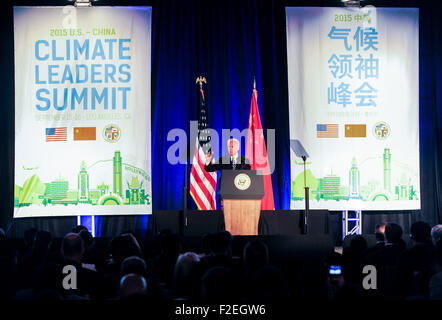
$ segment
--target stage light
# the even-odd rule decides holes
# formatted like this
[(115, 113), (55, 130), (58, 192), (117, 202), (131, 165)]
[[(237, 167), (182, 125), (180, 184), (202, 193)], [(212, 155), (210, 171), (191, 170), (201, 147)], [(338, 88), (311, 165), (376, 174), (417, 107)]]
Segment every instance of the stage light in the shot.
[[(92, 6), (91, 1), (91, 0), (75, 0), (75, 1), (74, 6), (77, 7), (90, 7)], [(92, 0), (93, 3), (94, 2), (99, 1), (97, 0)], [(73, 2), (74, 0), (70, 0), (68, 1)]]
[(91, 2), (88, 0), (76, 0), (74, 6), (77, 7), (89, 7), (91, 6)]
[(359, 7), (360, 9), (361, 5), (361, 2), (365, 0), (341, 0), (341, 1), (344, 5), (346, 7)]

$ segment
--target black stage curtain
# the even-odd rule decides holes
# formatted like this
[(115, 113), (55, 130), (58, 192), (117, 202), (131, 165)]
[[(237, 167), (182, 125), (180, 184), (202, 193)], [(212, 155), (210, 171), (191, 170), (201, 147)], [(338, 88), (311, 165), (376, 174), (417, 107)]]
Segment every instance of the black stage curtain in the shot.
[[(341, 1), (289, 0), (155, 0), (151, 1), (100, 1), (98, 5), (151, 5), (153, 9), (152, 66), (152, 140), (153, 204), (155, 210), (182, 210), (182, 190), (186, 173), (184, 165), (169, 165), (165, 159), (168, 147), (167, 134), (171, 128), (180, 128), (189, 131), (189, 121), (197, 118), (197, 94), (194, 79), (201, 74), (209, 80), (206, 93), (209, 118), (209, 126), (217, 130), (224, 128), (247, 128), (253, 76), (256, 76), (260, 111), (264, 128), (276, 128), (276, 170), (272, 177), (276, 209), (289, 209), (290, 197), (289, 135), (285, 6), (341, 6)], [(440, 142), (442, 135), (442, 94), (441, 9), (437, 1), (423, 0), (374, 1), (366, 0), (363, 5), (406, 7), (418, 7), (420, 11), (420, 138), (421, 190), (422, 210), (406, 214), (383, 212), (365, 213), (364, 221), (367, 228), (382, 220), (389, 221), (390, 217), (397, 217), (405, 227), (416, 220), (424, 220), (433, 225), (442, 221), (441, 208), (441, 153)], [(0, 146), (0, 154), (3, 160), (0, 169), (1, 186), (0, 209), (0, 227), (7, 228), (12, 221), (14, 154), (14, 72), (12, 0), (2, 1), (1, 27), (2, 58), (0, 64), (0, 78), (3, 107), (3, 121), (0, 131), (3, 142)], [(146, 229), (148, 219), (130, 216), (121, 218), (99, 218), (97, 234), (107, 230), (116, 231), (120, 229), (110, 224)], [(17, 0), (13, 5), (68, 5), (73, 3), (66, 1), (41, 1)], [(35, 219), (27, 219), (30, 225), (42, 222), (31, 222)], [(188, 202), (193, 205), (193, 201), (189, 197)]]

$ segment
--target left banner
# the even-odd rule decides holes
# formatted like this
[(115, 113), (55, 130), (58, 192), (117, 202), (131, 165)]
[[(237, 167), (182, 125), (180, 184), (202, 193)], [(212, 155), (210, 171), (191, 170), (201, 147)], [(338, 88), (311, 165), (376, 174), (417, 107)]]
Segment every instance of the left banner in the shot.
[(151, 7), (102, 7), (78, 8), (67, 6), (63, 7), (14, 7), (15, 99), (15, 158), (14, 217), (145, 214), (152, 214), (151, 159)]

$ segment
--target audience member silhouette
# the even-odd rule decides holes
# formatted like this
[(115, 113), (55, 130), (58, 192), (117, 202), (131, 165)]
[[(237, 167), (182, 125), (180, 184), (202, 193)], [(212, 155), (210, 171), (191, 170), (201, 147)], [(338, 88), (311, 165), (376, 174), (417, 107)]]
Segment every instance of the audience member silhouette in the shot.
[(425, 299), (428, 295), (428, 287), (430, 275), (430, 259), (432, 251), (434, 248), (431, 242), (431, 228), (429, 224), (419, 220), (411, 225), (410, 234), (410, 238), (412, 243), (412, 247), (407, 249), (399, 256), (396, 275), (397, 287), (397, 293), (401, 298), (418, 299)]
[(176, 262), (180, 253), (182, 252), (182, 246), (181, 241), (179, 236), (175, 234), (167, 234), (163, 236), (162, 235), (160, 245), (161, 249), (160, 253), (153, 261), (153, 271), (158, 275), (162, 285), (170, 289), (173, 287), (173, 274)]
[(269, 265), (264, 265), (258, 270), (253, 274), (251, 281), (249, 295), (251, 301), (266, 303), (285, 302), (290, 295), (287, 281), (279, 268), (275, 266)]
[(378, 291), (381, 296), (390, 297), (394, 297), (395, 277), (395, 271), (399, 256), (405, 248), (404, 247), (402, 238), (403, 230), (401, 226), (396, 223), (388, 223), (385, 228), (385, 235), (386, 241), (385, 245), (377, 250), (373, 255), (371, 261), (368, 262), (377, 268), (378, 280)]
[(384, 222), (377, 224), (375, 227), (375, 233), (374, 231), (376, 238), (377, 242), (383, 242), (385, 239), (385, 230), (386, 224)]
[[(389, 222), (385, 226), (385, 241), (382, 235), (382, 224), (376, 225), (377, 244), (367, 249), (367, 243), (363, 236), (355, 236), (341, 254), (332, 251), (323, 264), (313, 263), (314, 253), (294, 257), (283, 255), (272, 247), (272, 242), (265, 243), (257, 239), (242, 237), (233, 237), (227, 232), (203, 235), (200, 251), (182, 253), (184, 246), (181, 238), (169, 231), (163, 231), (157, 235), (150, 235), (140, 242), (130, 229), (110, 240), (103, 238), (95, 238), (82, 226), (77, 226), (63, 238), (54, 238), (46, 231), (30, 229), (25, 232), (25, 238), (17, 241), (8, 238), (0, 228), (0, 299), (35, 300), (55, 301), (60, 300), (111, 299), (151, 301), (172, 300), (215, 302), (257, 302), (266, 303), (314, 297), (336, 301), (349, 301), (362, 298), (401, 299), (421, 299), (442, 300), (442, 271), (441, 226), (437, 225), (432, 228), (424, 221), (411, 224), (410, 235), (411, 247), (405, 250), (401, 226)], [(361, 270), (367, 263), (377, 267), (377, 289), (369, 293), (361, 287), (363, 275)], [(63, 270), (67, 265), (75, 267), (77, 277), (76, 288), (66, 288), (62, 285), (66, 275)], [(269, 265), (271, 252), (274, 265)], [(336, 273), (341, 268), (341, 274)]]
[(62, 262), (63, 266), (70, 265), (75, 267), (77, 274), (77, 288), (75, 293), (81, 296), (90, 297), (96, 294), (96, 289), (98, 282), (98, 275), (94, 268), (86, 268), (82, 263), (82, 258), (85, 251), (84, 244), (82, 238), (78, 234), (74, 233), (68, 233), (63, 239), (61, 249)]
[(259, 240), (253, 240), (248, 242), (244, 248), (243, 259), (245, 266), (246, 274), (253, 275), (257, 271), (269, 263), (269, 255), (268, 248), (266, 244)]
[(144, 277), (138, 274), (131, 273), (122, 277), (120, 282), (119, 295), (120, 300), (130, 300), (145, 296), (148, 291), (147, 283)]
[(375, 226), (375, 230), (374, 232), (376, 239), (376, 244), (373, 246), (366, 249), (362, 259), (364, 265), (370, 264), (373, 258), (373, 256), (380, 248), (384, 247), (385, 243), (385, 228), (386, 224), (384, 223), (380, 223)]
[(88, 231), (87, 227), (86, 227), (82, 225), (78, 225), (74, 227), (71, 232), (73, 233), (77, 233), (78, 234), (83, 230)]
[(198, 293), (199, 279), (197, 273), (197, 266), (200, 260), (200, 256), (193, 252), (188, 252), (183, 254), (179, 255), (174, 270), (174, 281), (176, 293), (177, 297), (181, 299), (189, 299), (193, 300), (198, 298)]
[(363, 255), (368, 247), (367, 242), (364, 237), (358, 235), (351, 240), (350, 247), (343, 249), (343, 264), (344, 278), (347, 283), (361, 284), (362, 280), (362, 274), (363, 262), (362, 264)]
[(239, 301), (241, 295), (237, 288), (237, 283), (232, 271), (228, 268), (221, 266), (217, 266), (211, 268), (205, 272), (201, 279), (201, 301), (213, 303), (216, 302), (228, 302)]
[(433, 228), (431, 230), (431, 235), (432, 241), (434, 245), (440, 248), (442, 248), (442, 224), (440, 224), (433, 226)]
[(428, 298), (431, 300), (442, 300), (442, 250), (439, 246), (434, 249), (431, 254), (430, 263), (431, 277), (429, 281), (429, 286), (428, 291), (429, 289)]
[(110, 258), (104, 268), (97, 287), (97, 294), (100, 299), (107, 299), (114, 298), (117, 296), (120, 283), (120, 268), (125, 258), (133, 256), (142, 257), (142, 251), (137, 241), (135, 241), (133, 235), (129, 234), (121, 234), (110, 240), (109, 247)]

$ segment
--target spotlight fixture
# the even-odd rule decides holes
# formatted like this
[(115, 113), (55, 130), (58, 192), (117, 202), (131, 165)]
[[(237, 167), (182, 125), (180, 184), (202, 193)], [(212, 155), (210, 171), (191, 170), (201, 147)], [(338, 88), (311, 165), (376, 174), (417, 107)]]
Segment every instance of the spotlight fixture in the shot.
[(365, 1), (363, 0), (341, 0), (341, 1), (344, 5), (346, 7), (359, 7), (360, 9), (361, 5), (361, 1)]
[(90, 7), (91, 5), (91, 4), (90, 0), (76, 0), (74, 4), (75, 7)]
[[(74, 2), (74, 6), (77, 7), (91, 7), (92, 3), (91, 5), (91, 0), (68, 0), (68, 1), (73, 2)], [(94, 2), (99, 1), (97, 0), (92, 0)]]

